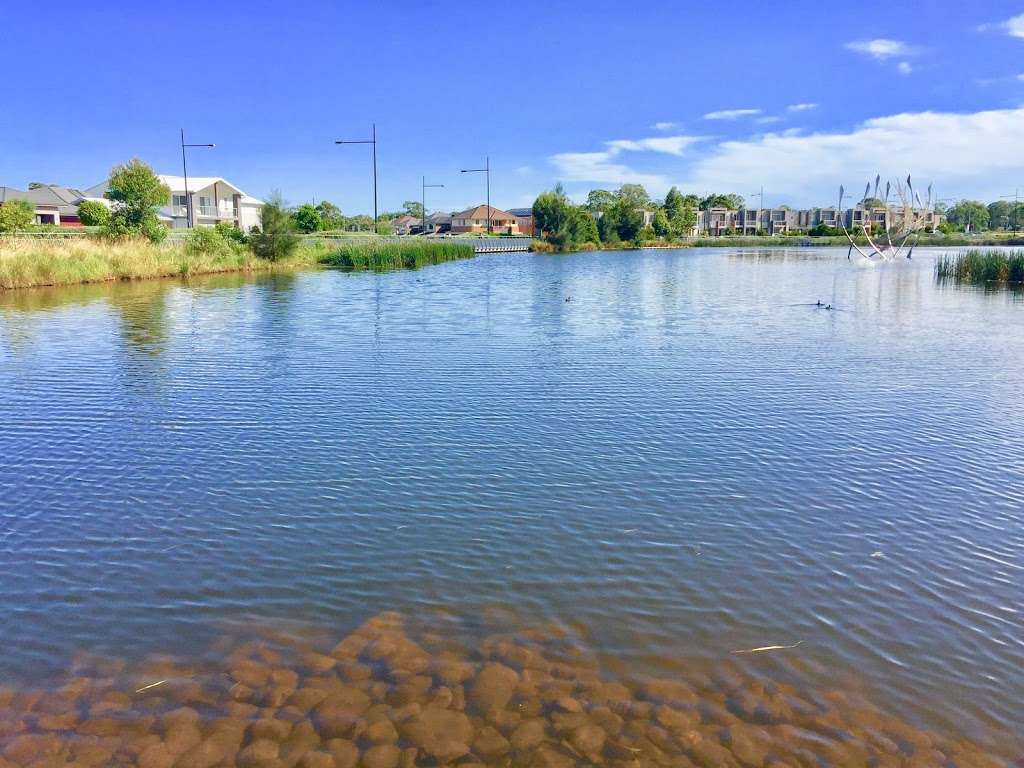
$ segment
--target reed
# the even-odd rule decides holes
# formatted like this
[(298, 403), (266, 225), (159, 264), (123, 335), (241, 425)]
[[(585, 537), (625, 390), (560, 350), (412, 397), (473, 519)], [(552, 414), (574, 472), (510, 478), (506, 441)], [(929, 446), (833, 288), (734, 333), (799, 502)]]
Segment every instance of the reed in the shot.
[(319, 263), (328, 266), (351, 270), (367, 270), (382, 271), (404, 269), (413, 269), (449, 261), (475, 257), (475, 250), (472, 244), (443, 241), (438, 242), (424, 241), (396, 242), (385, 241), (346, 244), (334, 247), (331, 251), (319, 257)]
[(1002, 284), (1017, 284), (1024, 283), (1024, 250), (1008, 251), (982, 251), (973, 249), (955, 254), (940, 256), (936, 262), (935, 269), (936, 277), (941, 280), (951, 280), (964, 283), (981, 284), (997, 283)]
[(138, 239), (114, 241), (90, 238), (50, 240), (32, 240), (17, 238), (0, 238), (0, 289), (64, 285), (236, 271), (265, 270), (281, 266), (291, 267), (316, 264), (317, 252), (312, 249), (301, 249), (294, 257), (275, 264), (256, 258), (243, 246), (221, 244), (208, 250), (201, 249), (191, 240), (170, 240), (159, 245)]

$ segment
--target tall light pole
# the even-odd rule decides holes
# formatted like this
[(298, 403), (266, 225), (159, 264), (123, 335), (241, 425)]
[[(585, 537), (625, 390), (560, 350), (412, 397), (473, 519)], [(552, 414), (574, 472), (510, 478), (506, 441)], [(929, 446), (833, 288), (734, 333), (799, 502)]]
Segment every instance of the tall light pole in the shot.
[(350, 144), (371, 144), (373, 149), (373, 167), (374, 189), (374, 232), (376, 230), (378, 214), (377, 201), (377, 173), (376, 150), (375, 122), (372, 126), (372, 136), (371, 140), (352, 141), (336, 141), (335, 145)]
[(752, 193), (751, 196), (759, 196), (759, 206), (757, 216), (757, 220), (755, 226), (760, 229), (760, 220), (761, 212), (763, 208), (763, 186), (761, 186), (759, 193)]
[(466, 169), (459, 171), (462, 173), (467, 173), (482, 172), (486, 173), (487, 183), (487, 229), (489, 235), (492, 231), (491, 224), (491, 210), (489, 194), (489, 178), (490, 174), (489, 165), (489, 155), (486, 159), (486, 165), (484, 169)]
[(421, 235), (426, 235), (425, 220), (426, 215), (425, 198), (425, 191), (426, 187), (439, 188), (445, 187), (443, 184), (426, 184), (425, 179), (425, 175), (422, 178), (422, 189), (421, 193), (422, 197), (421, 202), (422, 207), (421, 216)]
[(1006, 198), (1013, 197), (1014, 201), (1013, 218), (1013, 230), (1015, 237), (1017, 233), (1017, 211), (1018, 205), (1019, 187), (1013, 195), (1003, 195), (999, 197)]
[(192, 228), (193, 224), (191, 210), (191, 198), (188, 189), (187, 171), (186, 162), (186, 156), (185, 149), (188, 147), (206, 147), (213, 148), (216, 144), (185, 144), (183, 127), (181, 130), (181, 141), (183, 164), (183, 171), (185, 192), (186, 204), (186, 220), (188, 228)]

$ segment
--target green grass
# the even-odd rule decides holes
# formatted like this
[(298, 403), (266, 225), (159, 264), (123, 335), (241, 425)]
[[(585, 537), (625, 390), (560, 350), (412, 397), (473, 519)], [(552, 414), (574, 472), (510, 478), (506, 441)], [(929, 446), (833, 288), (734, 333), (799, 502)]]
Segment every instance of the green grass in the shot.
[(335, 244), (322, 244), (330, 251), (318, 257), (319, 264), (351, 270), (369, 270), (380, 271), (416, 268), (475, 256), (475, 248), (469, 244), (445, 241), (431, 242), (416, 241), (410, 242), (383, 241), (346, 244), (339, 246)]
[(273, 263), (258, 259), (242, 245), (222, 242), (207, 251), (198, 250), (191, 240), (171, 239), (161, 244), (153, 244), (145, 240), (111, 241), (93, 238), (55, 239), (0, 238), (0, 289), (63, 285), (241, 271), (252, 271), (315, 265), (321, 253), (317, 248), (300, 248), (297, 254), (283, 261)]
[(975, 284), (1024, 284), (1024, 251), (982, 251), (973, 249), (951, 255), (943, 255), (935, 262), (936, 277), (941, 280), (951, 280), (959, 282)]

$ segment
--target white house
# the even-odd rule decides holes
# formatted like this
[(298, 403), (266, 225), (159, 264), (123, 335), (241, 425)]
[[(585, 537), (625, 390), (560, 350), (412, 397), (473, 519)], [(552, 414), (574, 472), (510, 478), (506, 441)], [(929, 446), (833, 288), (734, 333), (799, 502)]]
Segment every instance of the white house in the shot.
[[(259, 223), (263, 201), (247, 196), (243, 191), (221, 177), (189, 177), (186, 197), (185, 178), (180, 176), (160, 175), (160, 179), (170, 187), (172, 195), (171, 204), (159, 211), (160, 218), (171, 228), (184, 228), (188, 227), (187, 202), (191, 202), (193, 226), (212, 226), (221, 221), (235, 223), (243, 232), (248, 232)], [(90, 195), (100, 197), (107, 189), (107, 181), (85, 191)]]

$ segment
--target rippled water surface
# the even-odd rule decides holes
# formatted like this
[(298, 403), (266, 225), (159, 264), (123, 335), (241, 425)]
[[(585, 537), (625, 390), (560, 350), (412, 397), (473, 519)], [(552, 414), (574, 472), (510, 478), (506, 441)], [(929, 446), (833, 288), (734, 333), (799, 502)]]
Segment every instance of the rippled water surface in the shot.
[[(159, 652), (184, 662), (208, 653), (221, 637), (273, 634), (323, 644), (390, 610), (427, 626), (459, 626), (456, 643), (541, 626), (562, 628), (613, 677), (712, 674), (725, 667), (814, 691), (849, 687), (914, 726), (981, 743), (1010, 761), (1024, 729), (1024, 301), (1020, 295), (936, 286), (927, 250), (899, 263), (848, 262), (844, 250), (736, 251), (714, 249), (545, 256), (501, 255), (389, 275), (319, 272), (0, 293), (0, 678), (31, 686), (58, 676), (84, 651), (138, 662)], [(800, 643), (791, 649), (737, 655), (731, 651)]]

